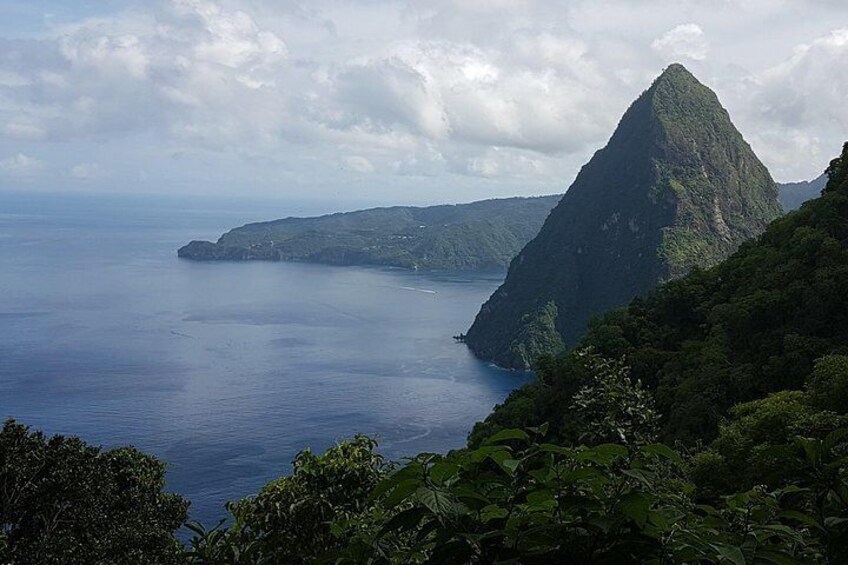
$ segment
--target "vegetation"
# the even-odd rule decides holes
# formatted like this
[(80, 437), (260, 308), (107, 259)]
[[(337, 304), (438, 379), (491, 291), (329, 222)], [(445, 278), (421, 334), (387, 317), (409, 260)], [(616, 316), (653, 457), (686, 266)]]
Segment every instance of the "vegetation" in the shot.
[(680, 65), (671, 65), (628, 109), (608, 143), (587, 163), (539, 232), (511, 263), (506, 280), (481, 309), (465, 340), (476, 355), (505, 367), (523, 369), (534, 365), (540, 353), (557, 354), (566, 346), (573, 346), (584, 333), (591, 317), (625, 304), (664, 281), (684, 275), (695, 267), (711, 267), (735, 251), (743, 242), (760, 234), (769, 222), (781, 214), (777, 188), (767, 170), (741, 136), (713, 92), (699, 82)]
[(194, 241), (178, 250), (179, 257), (198, 260), (279, 260), (317, 262), (339, 265), (375, 265), (428, 270), (503, 270), (523, 246), (536, 234), (560, 195), (532, 198), (496, 199), (451, 206), (381, 208), (309, 218), (290, 218), (246, 225), (224, 234), (217, 243)]
[[(255, 531), (244, 537), (245, 520), (236, 509), (234, 526), (222, 532), (198, 532), (191, 554), (194, 563), (235, 562), (223, 556), (250, 555), (249, 563), (306, 562), (359, 563), (692, 563), (842, 563), (848, 556), (848, 428), (794, 427), (791, 433), (762, 437), (781, 408), (750, 417), (759, 408), (740, 405), (726, 425), (722, 437), (705, 450), (678, 450), (653, 442), (657, 417), (647, 393), (627, 377), (627, 366), (583, 352), (584, 363), (595, 371), (594, 381), (575, 395), (574, 409), (595, 426), (585, 434), (586, 443), (548, 444), (549, 426), (502, 430), (473, 449), (443, 455), (421, 454), (392, 470), (373, 454), (374, 444), (362, 438), (334, 447), (319, 459), (305, 452), (312, 464), (307, 475), (298, 470), (283, 480), (294, 496), (270, 503), (265, 492), (240, 504), (251, 505)], [(734, 474), (768, 452), (780, 454), (781, 479), (768, 482), (766, 472), (749, 474), (751, 484), (738, 491), (728, 488), (746, 482)], [(763, 448), (739, 463), (723, 452), (727, 445), (737, 454), (752, 444), (729, 437), (754, 438)], [(841, 382), (845, 374), (824, 373), (825, 389)], [(350, 492), (350, 496), (330, 502), (317, 495), (324, 492), (333, 500), (333, 493)], [(279, 519), (303, 511), (306, 520)], [(780, 406), (779, 393), (763, 403)], [(322, 489), (313, 490), (319, 476)], [(621, 440), (601, 444), (607, 437)], [(793, 433), (811, 431), (810, 437)], [(807, 413), (815, 420), (815, 407)]]
[[(621, 310), (608, 313), (592, 323), (580, 346), (610, 359), (624, 358), (632, 368), (631, 375), (654, 393), (658, 410), (662, 413), (661, 438), (666, 441), (711, 441), (719, 432), (719, 424), (733, 405), (761, 398), (773, 392), (802, 389), (810, 376), (839, 370), (838, 358), (830, 358), (814, 373), (816, 360), (829, 355), (848, 353), (848, 187), (845, 155), (829, 165), (830, 180), (822, 197), (807, 203), (800, 210), (774, 221), (760, 238), (747, 244), (726, 261), (709, 271), (695, 270), (686, 277), (665, 284)], [(555, 438), (574, 439), (569, 433), (569, 414), (562, 410), (590, 375), (573, 352), (539, 362), (538, 380), (512, 394), (472, 435), (472, 444), (500, 429), (549, 421)], [(819, 396), (840, 398), (842, 384)]]
[[(170, 535), (185, 515), (185, 503), (161, 492), (161, 465), (153, 462), (155, 481), (113, 503), (111, 483), (97, 459), (106, 453), (73, 439), (45, 438), (9, 421), (0, 442), (3, 466), (2, 491), (20, 511), (3, 514), (0, 563), (190, 563), (195, 564), (358, 563), (696, 563), (843, 563), (848, 557), (848, 433), (843, 416), (819, 401), (845, 389), (846, 357), (820, 360), (804, 391), (777, 394), (735, 408), (710, 447), (683, 450), (654, 442), (660, 415), (653, 410), (651, 396), (629, 377), (630, 369), (620, 360), (608, 360), (585, 350), (578, 358), (593, 375), (576, 393), (571, 407), (583, 435), (578, 442), (548, 443), (549, 426), (502, 430), (473, 449), (442, 455), (421, 453), (401, 466), (388, 465), (375, 450), (376, 442), (361, 436), (338, 444), (319, 456), (305, 450), (295, 458), (292, 474), (269, 483), (257, 496), (228, 505), (233, 519), (208, 530), (193, 523), (194, 536), (182, 551)], [(42, 457), (48, 444), (90, 456), (80, 462), (74, 457)], [(30, 493), (19, 499), (9, 484), (34, 483)], [(41, 469), (17, 462), (36, 458), (51, 477), (40, 477)], [(62, 510), (71, 510), (66, 521), (55, 519)], [(90, 478), (96, 473), (99, 480), (94, 495)], [(20, 534), (35, 524), (39, 534)], [(92, 517), (90, 499), (100, 509)], [(48, 525), (62, 524), (55, 532)]]
[(5, 423), (0, 434), (0, 563), (31, 564), (169, 564), (182, 562), (182, 546), (172, 535), (185, 522), (188, 504), (176, 495), (163, 493), (164, 464), (130, 447), (106, 451), (86, 445), (81, 439), (56, 436), (49, 438), (11, 420)]
[[(574, 395), (572, 405), (579, 441), (548, 443), (549, 426), (502, 430), (473, 449), (442, 455), (421, 453), (401, 466), (388, 465), (375, 450), (376, 443), (362, 436), (340, 443), (318, 457), (306, 449), (295, 458), (292, 474), (269, 484), (257, 496), (229, 505), (233, 520), (209, 530), (193, 524), (194, 536), (181, 556), (159, 554), (156, 545), (132, 555), (119, 554), (118, 562), (247, 563), (571, 563), (843, 563), (848, 557), (848, 428), (844, 427), (848, 404), (840, 404), (840, 413), (831, 411), (831, 398), (846, 391), (848, 358), (836, 356), (820, 360), (803, 391), (782, 392), (736, 407), (722, 426), (720, 435), (709, 447), (673, 448), (656, 442), (658, 415), (646, 390), (631, 379), (628, 365), (583, 350), (577, 357), (590, 376)], [(106, 563), (59, 552), (61, 557), (18, 562)], [(74, 525), (83, 536), (100, 536), (102, 524), (84, 522)]]
[[(823, 490), (807, 491), (812, 482), (772, 491), (761, 488), (728, 496), (711, 505), (697, 502), (694, 488), (687, 478), (687, 465), (677, 452), (661, 444), (634, 445), (602, 444), (589, 447), (564, 447), (540, 442), (543, 427), (534, 431), (504, 430), (475, 450), (451, 457), (421, 454), (380, 484), (371, 496), (380, 504), (380, 512), (338, 524), (337, 532), (350, 540), (339, 561), (353, 563), (680, 563), (687, 562), (748, 563), (839, 562), (827, 542), (841, 536), (840, 525), (845, 515), (844, 502), (816, 507), (828, 525), (822, 525), (815, 516), (798, 509), (801, 499), (828, 501), (832, 491), (821, 484)], [(843, 479), (836, 488), (846, 487)]]
[(362, 435), (350, 441), (343, 441), (318, 457), (307, 449), (298, 454), (293, 462), (292, 474), (269, 483), (257, 496), (228, 505), (233, 517), (233, 524), (226, 528), (218, 527), (210, 531), (197, 524), (191, 526), (196, 535), (188, 554), (189, 563), (312, 563), (321, 556), (342, 548), (342, 541), (334, 533), (331, 526), (373, 511), (373, 502), (368, 497), (391, 467), (375, 452), (376, 442)]

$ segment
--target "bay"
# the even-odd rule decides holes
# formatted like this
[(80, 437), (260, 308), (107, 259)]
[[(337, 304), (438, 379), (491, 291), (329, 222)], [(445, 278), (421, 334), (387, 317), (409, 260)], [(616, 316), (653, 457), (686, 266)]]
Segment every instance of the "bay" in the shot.
[(440, 452), (462, 446), (470, 427), (530, 375), (503, 371), (478, 360), (450, 337), (468, 328), (480, 305), (502, 281), (502, 274), (418, 273), (396, 270), (287, 263), (195, 263), (177, 259), (175, 250), (192, 238), (215, 239), (221, 232), (244, 222), (314, 212), (304, 203), (217, 202), (148, 198), (0, 194), (0, 414), (49, 433), (73, 434), (107, 447), (132, 444), (168, 463), (168, 488), (192, 500), (191, 517), (212, 525), (223, 513), (223, 502), (254, 493), (266, 482), (288, 471), (291, 458), (304, 446), (319, 451), (345, 437), (361, 432), (380, 438), (381, 452), (394, 459), (424, 451)]

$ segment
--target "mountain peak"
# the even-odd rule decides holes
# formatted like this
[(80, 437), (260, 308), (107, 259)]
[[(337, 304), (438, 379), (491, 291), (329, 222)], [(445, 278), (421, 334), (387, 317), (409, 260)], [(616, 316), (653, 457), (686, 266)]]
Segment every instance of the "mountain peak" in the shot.
[(683, 65), (675, 62), (666, 67), (660, 75), (655, 79), (654, 83), (669, 80), (675, 81), (676, 80), (689, 80), (698, 82), (692, 73)]
[(710, 267), (736, 250), (741, 243), (760, 234), (781, 211), (773, 179), (734, 126), (718, 97), (680, 64), (671, 64), (627, 110), (607, 145), (585, 165), (536, 238), (512, 261), (506, 281), (482, 308), (465, 341), (480, 356), (506, 366), (522, 368), (532, 364), (538, 356), (576, 342), (593, 315), (624, 304), (663, 281), (681, 276), (694, 267)]
[(714, 92), (702, 83), (680, 63), (674, 63), (665, 69), (660, 76), (655, 79), (651, 86), (643, 95), (651, 101), (651, 109), (654, 114), (674, 120), (683, 120), (694, 117), (700, 120), (713, 120), (730, 121), (729, 116), (722, 106)]

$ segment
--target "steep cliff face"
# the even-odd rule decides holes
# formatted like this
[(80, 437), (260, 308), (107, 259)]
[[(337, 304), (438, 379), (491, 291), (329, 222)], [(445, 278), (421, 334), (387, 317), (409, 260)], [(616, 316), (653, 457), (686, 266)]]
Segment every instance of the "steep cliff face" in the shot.
[(537, 235), (511, 263), (506, 280), (482, 308), (467, 335), (467, 344), (478, 356), (507, 367), (527, 368), (537, 356), (574, 343), (581, 336), (591, 316), (624, 304), (665, 280), (681, 276), (696, 266), (712, 266), (735, 251), (741, 243), (761, 233), (767, 224), (781, 213), (776, 183), (732, 123), (715, 94), (695, 79), (682, 65), (670, 65), (625, 113), (608, 144), (587, 163)]

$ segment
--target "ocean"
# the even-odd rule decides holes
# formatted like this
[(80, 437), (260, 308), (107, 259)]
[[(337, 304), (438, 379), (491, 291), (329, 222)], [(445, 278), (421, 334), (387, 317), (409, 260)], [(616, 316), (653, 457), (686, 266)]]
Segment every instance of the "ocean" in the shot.
[(484, 418), (510, 391), (528, 381), (531, 375), (504, 371), (476, 359), (451, 337), (467, 329), (481, 304), (502, 281), (503, 274), (419, 273), (391, 269), (327, 266), (296, 263), (195, 263), (176, 258), (176, 249), (191, 239), (214, 239), (228, 227), (302, 212), (302, 205), (231, 202), (165, 198), (0, 194), (0, 418), (10, 417), (45, 432), (77, 435), (104, 448), (131, 444), (167, 462), (167, 488), (191, 500), (191, 518), (212, 525), (225, 514), (223, 503), (255, 493), (262, 485), (288, 471), (294, 454), (307, 446), (319, 452), (343, 438), (362, 433), (379, 438), (381, 452), (391, 459), (461, 447), (474, 422)]

